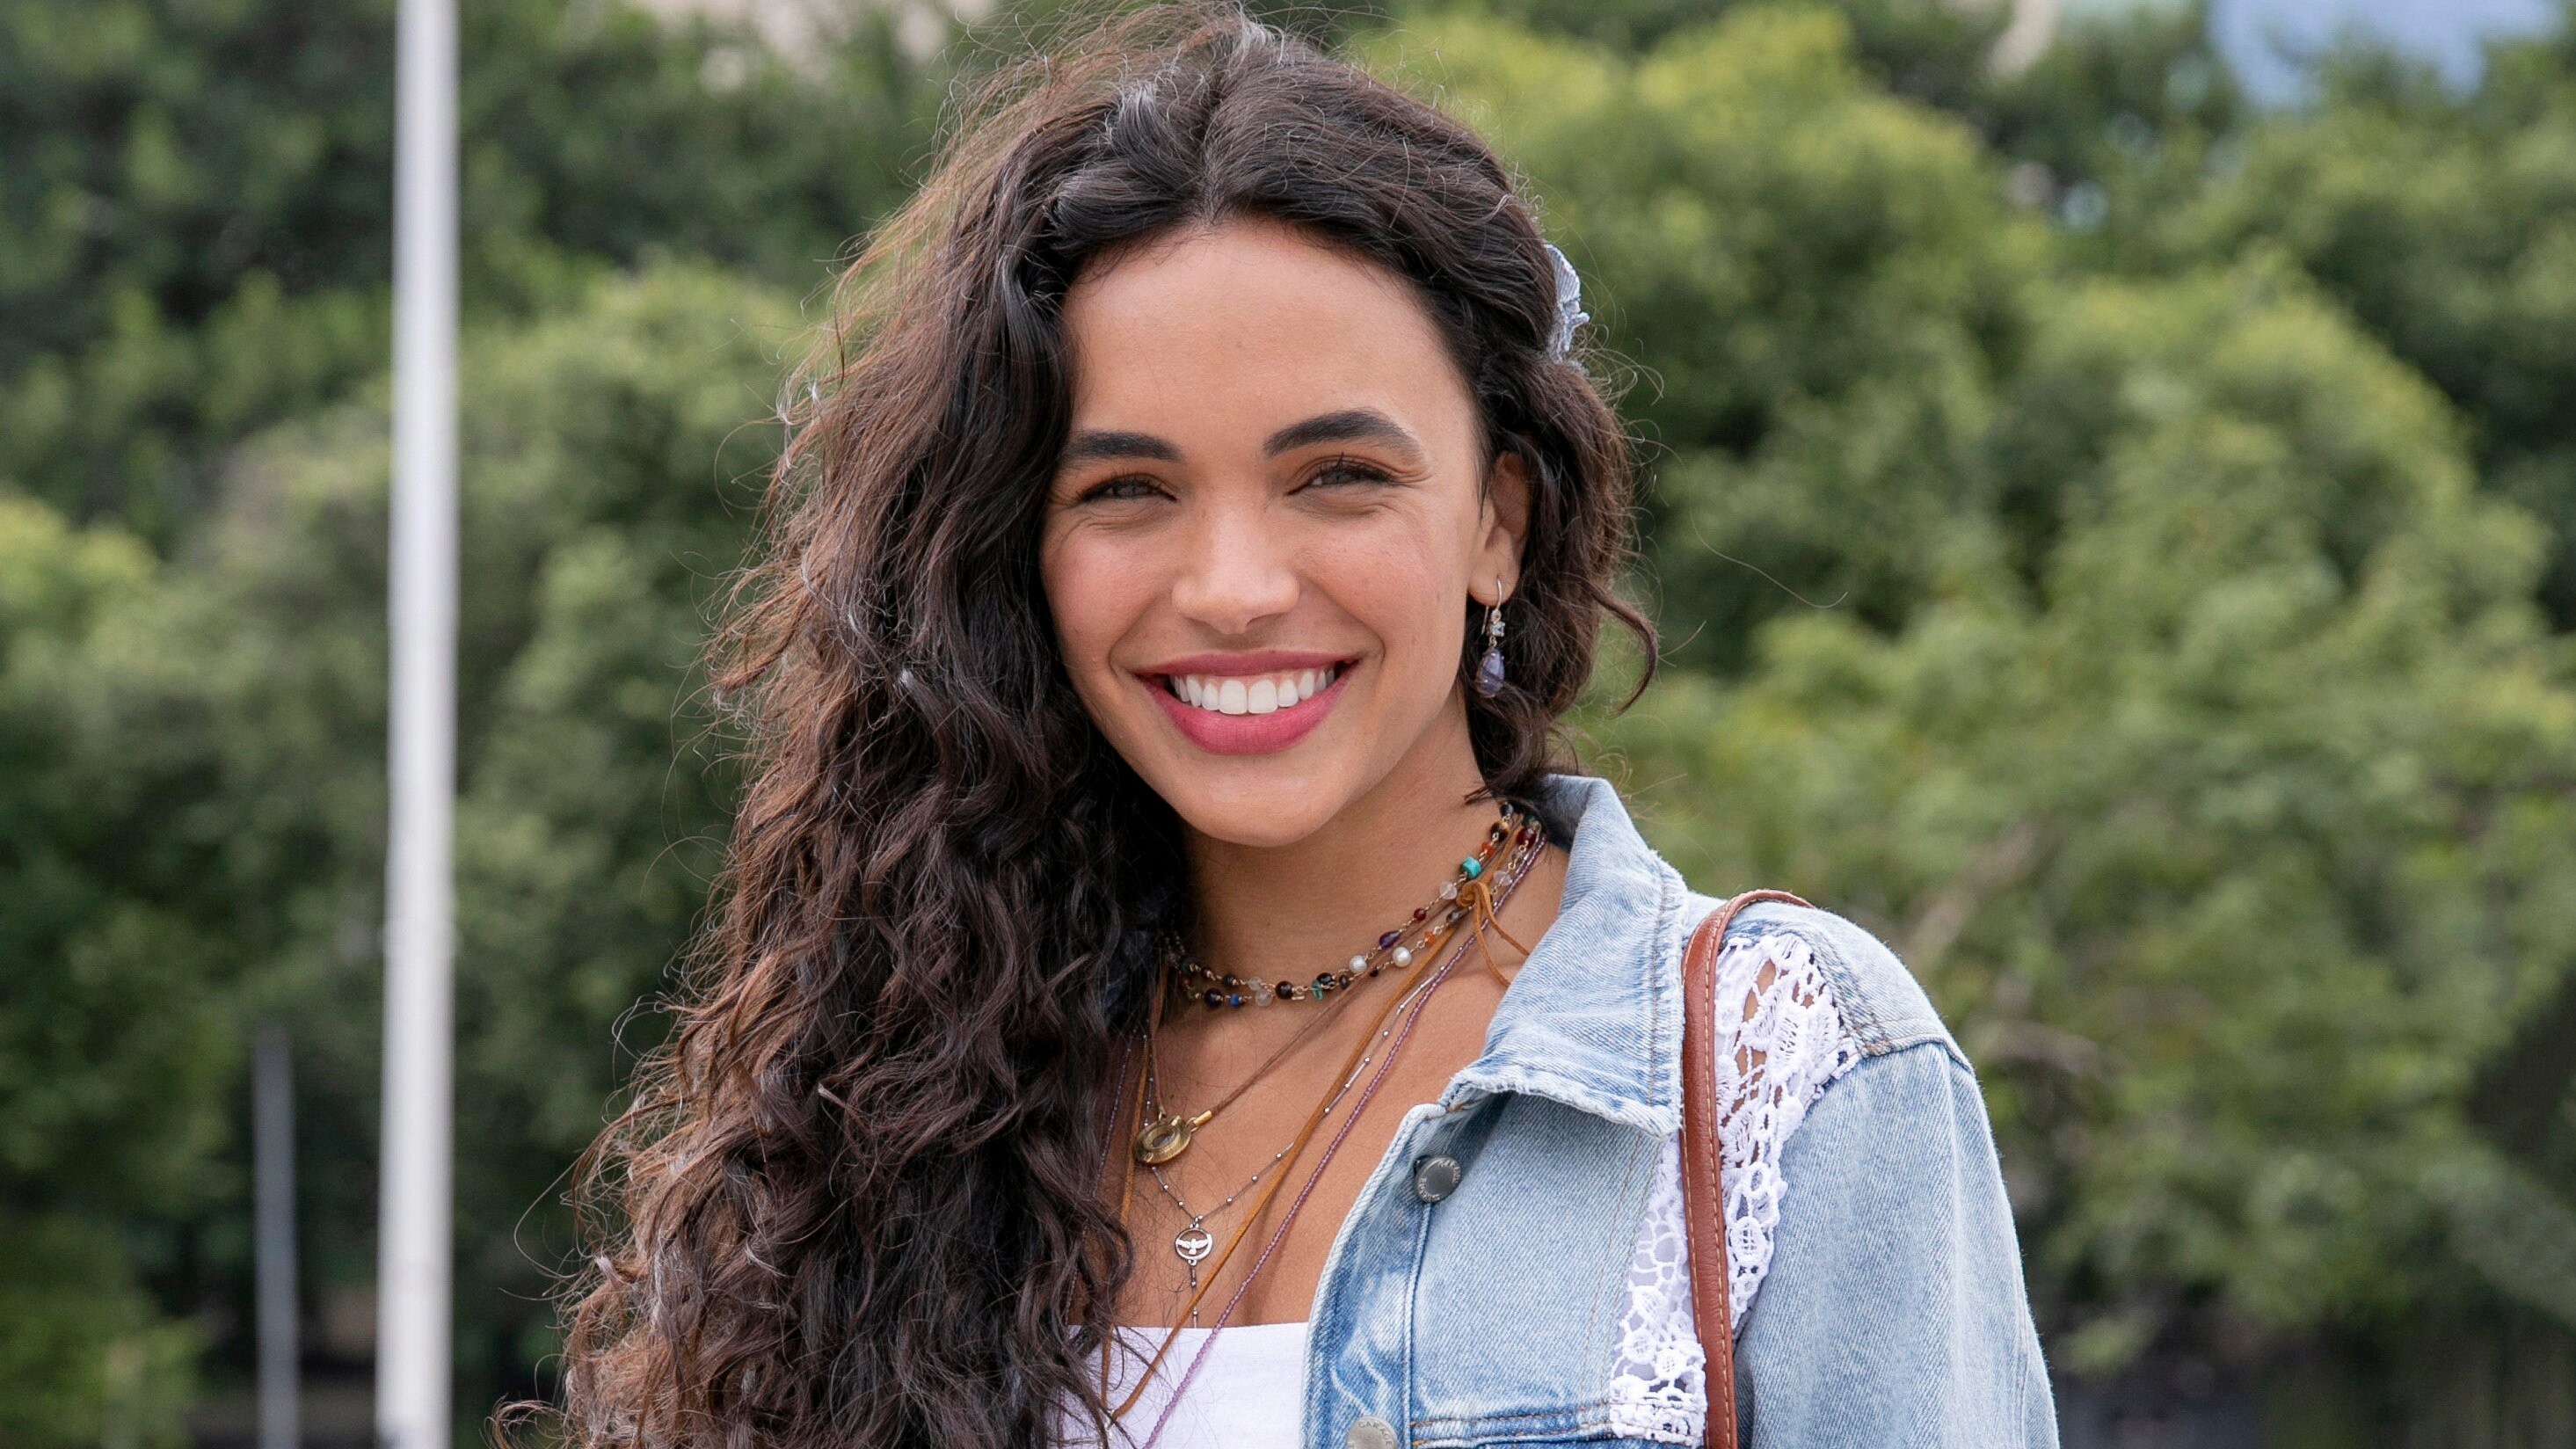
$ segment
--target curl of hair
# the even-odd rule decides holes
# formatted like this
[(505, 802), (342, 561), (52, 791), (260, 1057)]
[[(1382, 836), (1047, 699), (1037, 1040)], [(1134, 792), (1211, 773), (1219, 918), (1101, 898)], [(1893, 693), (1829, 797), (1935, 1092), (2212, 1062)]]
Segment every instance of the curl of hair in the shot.
[[(1040, 511), (1070, 410), (1062, 299), (1090, 260), (1148, 238), (1245, 217), (1282, 221), (1407, 279), (1438, 324), (1483, 413), (1490, 447), (1523, 455), (1534, 493), (1499, 698), (1466, 693), (1474, 748), (1490, 793), (1525, 794), (1558, 757), (1553, 728), (1587, 682), (1605, 615), (1652, 634), (1611, 588), (1624, 556), (1630, 466), (1625, 433), (1581, 364), (1548, 354), (1555, 277), (1530, 211), (1491, 151), (1472, 131), (1302, 42), (1226, 8), (1188, 4), (1135, 13), (1002, 75), (966, 113), (930, 182), (849, 267), (823, 344), (788, 389), (790, 441), (772, 481), (763, 539), (717, 642), (716, 680), (753, 742), (718, 914), (675, 1012), (672, 1035), (581, 1169), (591, 1265), (567, 1290), (563, 1438), (585, 1446), (859, 1449), (1036, 1447), (1103, 1413), (1095, 1357), (1131, 1261), (1129, 1243), (1102, 1189), (1109, 1082), (1143, 1015), (1156, 931), (1185, 912), (1178, 824), (1096, 733), (1062, 671), (1037, 575)], [(1470, 677), (1482, 639), (1471, 627), (1459, 677)]]

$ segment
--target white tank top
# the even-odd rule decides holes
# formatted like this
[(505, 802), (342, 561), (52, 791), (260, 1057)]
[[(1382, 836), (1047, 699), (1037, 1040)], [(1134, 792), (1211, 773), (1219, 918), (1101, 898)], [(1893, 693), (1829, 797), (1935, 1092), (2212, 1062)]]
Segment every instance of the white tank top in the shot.
[[(1220, 1330), (1184, 1328), (1145, 1393), (1113, 1431), (1111, 1449), (1145, 1445), (1166, 1416), (1156, 1449), (1298, 1449), (1300, 1433), (1308, 1323), (1227, 1326)], [(1130, 1329), (1121, 1334), (1129, 1349), (1113, 1365), (1112, 1405), (1133, 1389), (1138, 1374), (1168, 1329)], [(1172, 1391), (1205, 1345), (1207, 1351), (1187, 1392), (1175, 1403)], [(1064, 1439), (1069, 1446), (1096, 1444), (1077, 1425)]]

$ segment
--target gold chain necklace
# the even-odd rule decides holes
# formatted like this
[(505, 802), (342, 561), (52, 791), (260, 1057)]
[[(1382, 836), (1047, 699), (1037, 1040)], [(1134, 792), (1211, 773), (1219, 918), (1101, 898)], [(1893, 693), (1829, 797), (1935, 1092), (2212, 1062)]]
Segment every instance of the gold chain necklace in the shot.
[[(1444, 980), (1466, 949), (1466, 940), (1482, 941), (1481, 928), (1489, 928), (1519, 949), (1525, 959), (1530, 950), (1502, 930), (1498, 915), (1499, 902), (1508, 899), (1534, 864), (1545, 843), (1534, 821), (1516, 835), (1519, 845), (1514, 851), (1511, 869), (1502, 873), (1502, 888), (1498, 893), (1490, 884), (1478, 880), (1472, 889), (1461, 893), (1473, 912), (1475, 926), (1450, 957), (1450, 964), (1432, 970), (1432, 957), (1427, 957), (1417, 975), (1426, 989), (1415, 1015), (1428, 1003), (1428, 993)], [(1214, 1252), (1214, 1262), (1203, 1281), (1199, 1278), (1193, 1263), (1193, 1286), (1184, 1310), (1190, 1322), (1195, 1323), (1200, 1303), (1253, 1228), (1276, 1200), (1287, 1178), (1283, 1175), (1275, 1177), (1258, 1202), (1252, 1205), (1244, 1221), (1221, 1251)], [(1152, 1356), (1147, 1360), (1134, 1388), (1111, 1412), (1112, 1420), (1122, 1420), (1142, 1397), (1182, 1332), (1180, 1326), (1169, 1330)], [(1283, 1155), (1292, 1160), (1301, 1154), (1323, 1122), (1325, 1109), (1321, 1109), (1310, 1115)], [(1123, 1177), (1119, 1208), (1122, 1221), (1132, 1215), (1136, 1158), (1131, 1157)], [(1371, 1026), (1371, 1034), (1383, 1029), (1413, 995), (1409, 989), (1384, 1006)], [(1111, 1383), (1112, 1335), (1103, 1335), (1100, 1347), (1101, 1384), (1105, 1396)], [(1140, 1119), (1147, 1115), (1147, 1063), (1140, 1063), (1136, 1079), (1135, 1106)], [(1348, 1078), (1371, 1046), (1371, 1036), (1365, 1033), (1360, 1048), (1338, 1076)], [(1283, 1235), (1303, 1201), (1302, 1194), (1277, 1232)], [(1159, 1004), (1147, 1028), (1147, 1043), (1150, 1048), (1154, 1024), (1160, 1022)], [(1333, 1148), (1328, 1147), (1316, 1173), (1329, 1163)], [(1382, 1079), (1392, 1065), (1392, 1058), (1377, 1071)], [(1488, 953), (1487, 965), (1501, 975)], [(1230, 1302), (1219, 1323), (1233, 1310)], [(1346, 1134), (1354, 1124), (1346, 1123), (1342, 1131)], [(1368, 1097), (1364, 1095), (1358, 1111), (1364, 1108)], [(1257, 1261), (1253, 1273), (1258, 1274), (1260, 1265)]]
[[(1417, 972), (1435, 956), (1438, 947), (1459, 925), (1481, 911), (1489, 918), (1499, 903), (1493, 885), (1499, 878), (1506, 898), (1544, 846), (1544, 835), (1533, 817), (1504, 801), (1501, 820), (1489, 829), (1481, 850), (1462, 861), (1458, 879), (1444, 885), (1436, 908), (1418, 908), (1408, 926), (1381, 936), (1376, 952), (1354, 957), (1349, 971), (1317, 977), (1315, 996), (1334, 994), (1324, 983), (1337, 975), (1345, 987), (1351, 980), (1378, 975), (1389, 967)], [(1188, 1116), (1164, 1110), (1158, 1100), (1144, 1114), (1132, 1148), (1135, 1161), (1150, 1168), (1168, 1164), (1186, 1152), (1196, 1134), (1245, 1094), (1323, 1022), (1320, 1014), (1214, 1106)], [(1290, 982), (1278, 986), (1279, 999), (1289, 1000)], [(1500, 869), (1491, 866), (1498, 854), (1506, 857)]]

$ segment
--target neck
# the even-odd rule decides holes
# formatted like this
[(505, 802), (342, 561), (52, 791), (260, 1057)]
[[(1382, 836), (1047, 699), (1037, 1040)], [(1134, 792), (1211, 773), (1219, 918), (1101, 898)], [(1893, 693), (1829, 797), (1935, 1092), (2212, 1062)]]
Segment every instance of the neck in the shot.
[(1498, 810), (1493, 802), (1468, 799), (1481, 785), (1461, 713), (1412, 751), (1383, 782), (1307, 837), (1285, 847), (1250, 847), (1193, 835), (1191, 865), (1198, 910), (1195, 949), (1212, 970), (1268, 980), (1306, 980), (1371, 947), (1382, 932), (1406, 922), (1415, 908), (1432, 902), (1463, 856), (1475, 851)]

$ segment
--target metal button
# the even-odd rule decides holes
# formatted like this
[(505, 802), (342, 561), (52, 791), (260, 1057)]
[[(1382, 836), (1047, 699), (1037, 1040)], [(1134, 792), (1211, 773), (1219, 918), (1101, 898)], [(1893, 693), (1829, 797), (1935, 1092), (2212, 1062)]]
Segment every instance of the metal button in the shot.
[(1414, 1168), (1413, 1189), (1418, 1199), (1426, 1203), (1437, 1203), (1453, 1193), (1459, 1185), (1462, 1177), (1462, 1166), (1453, 1158), (1442, 1154), (1419, 1159)]
[(1359, 1418), (1352, 1424), (1347, 1437), (1348, 1449), (1396, 1449), (1398, 1438), (1392, 1425), (1385, 1419), (1372, 1415)]

